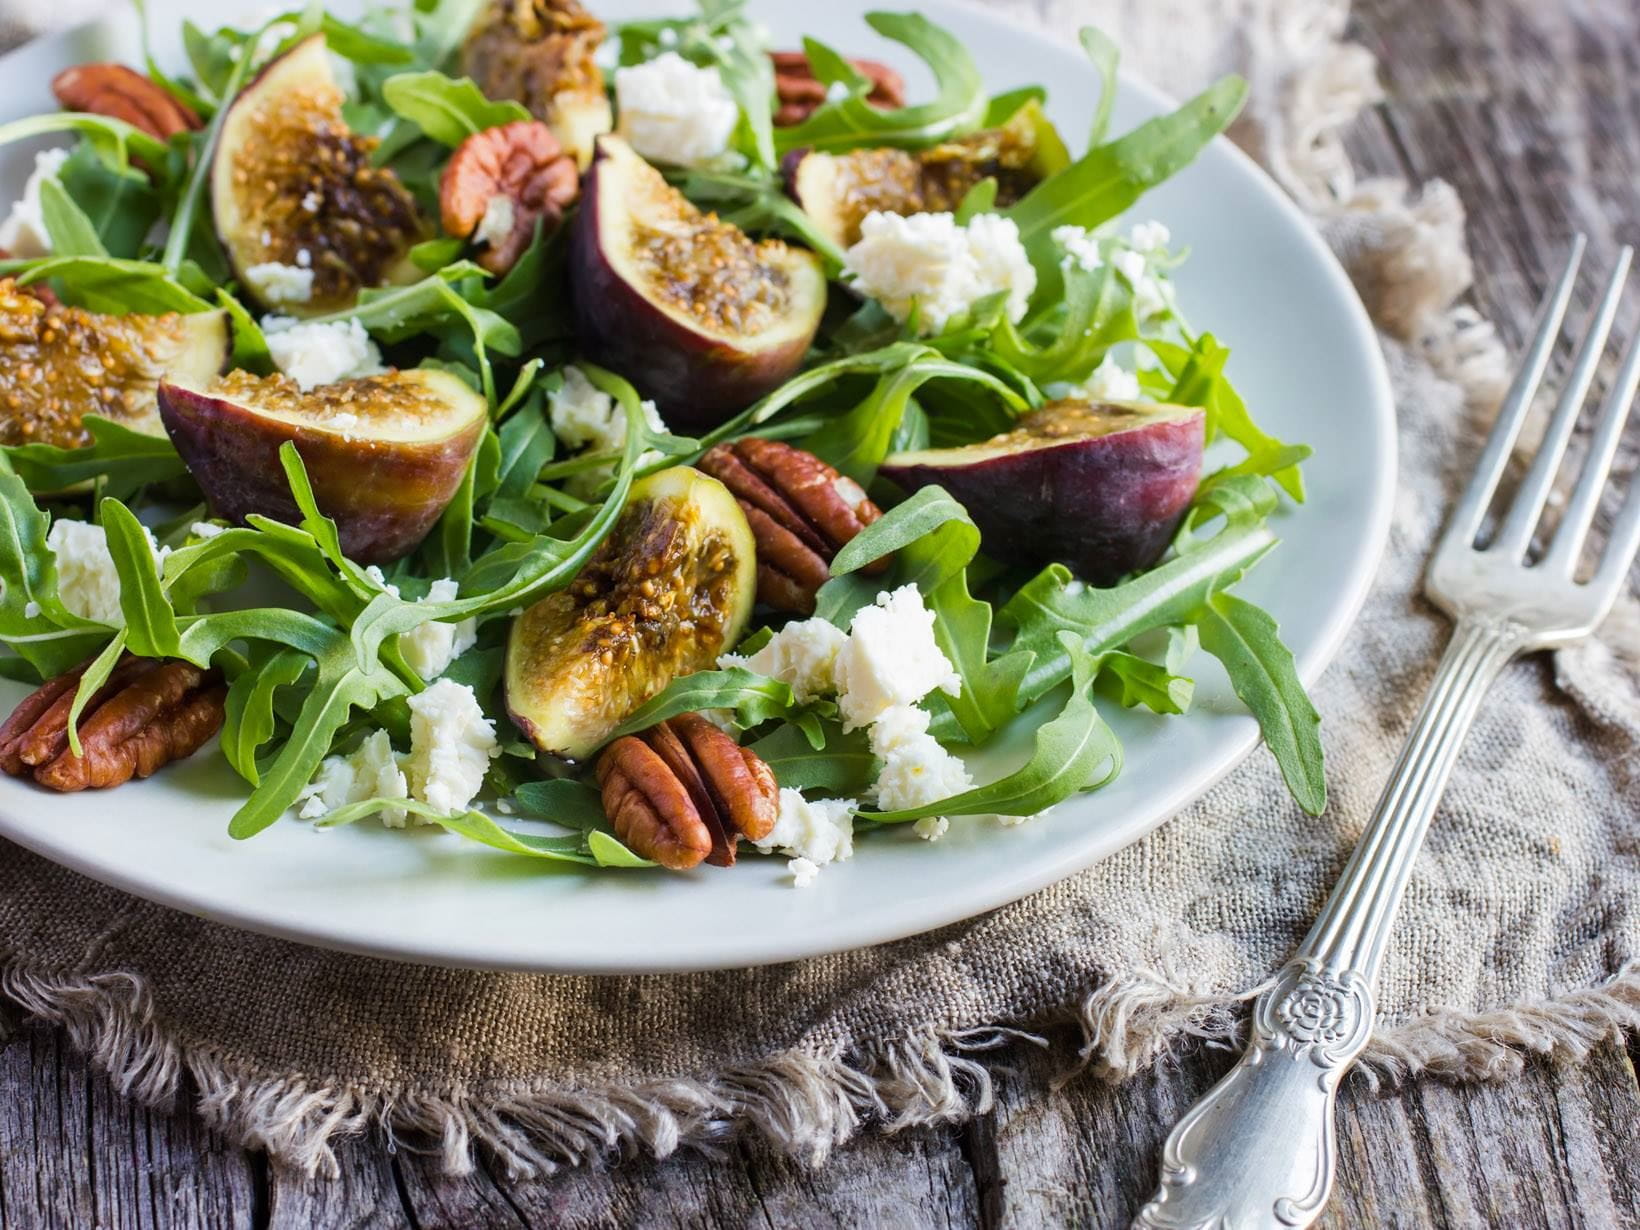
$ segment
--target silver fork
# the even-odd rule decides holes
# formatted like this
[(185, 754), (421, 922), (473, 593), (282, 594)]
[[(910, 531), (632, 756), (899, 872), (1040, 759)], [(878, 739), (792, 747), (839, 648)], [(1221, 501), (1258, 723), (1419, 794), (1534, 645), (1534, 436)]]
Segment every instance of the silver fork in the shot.
[(1624, 288), (1633, 252), (1625, 247), (1587, 326), (1546, 433), (1507, 512), (1486, 546), (1476, 547), (1492, 500), (1556, 343), (1586, 244), (1579, 235), (1562, 275), (1540, 307), (1533, 338), (1499, 413), (1474, 475), (1454, 510), (1426, 574), (1425, 591), (1457, 624), (1423, 706), (1359, 845), (1307, 937), (1253, 1009), (1249, 1045), (1235, 1067), (1184, 1116), (1163, 1146), (1160, 1187), (1135, 1219), (1140, 1227), (1293, 1227), (1311, 1224), (1328, 1200), (1335, 1169), (1334, 1108), (1339, 1080), (1368, 1041), (1375, 1014), (1373, 991), (1394, 918), (1427, 828), (1485, 693), (1502, 668), (1520, 654), (1569, 644), (1591, 634), (1611, 609), (1640, 547), (1640, 476), (1632, 480), (1602, 556), (1585, 583), (1576, 571), (1640, 378), (1640, 337), (1631, 340), (1595, 426), (1588, 457), (1545, 554), (1533, 565), (1527, 559), (1533, 536), (1602, 355)]

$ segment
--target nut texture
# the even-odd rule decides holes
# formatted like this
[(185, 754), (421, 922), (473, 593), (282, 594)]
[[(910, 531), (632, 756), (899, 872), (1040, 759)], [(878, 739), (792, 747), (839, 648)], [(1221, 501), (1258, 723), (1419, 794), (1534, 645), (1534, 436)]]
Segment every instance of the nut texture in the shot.
[[(862, 489), (812, 453), (778, 441), (750, 438), (713, 447), (697, 464), (726, 485), (740, 503), (758, 545), (758, 600), (776, 609), (806, 615), (814, 612), (817, 592), (830, 576), (830, 563), (840, 549), (882, 514)], [(888, 568), (888, 559), (877, 560), (862, 571), (875, 575)]]
[(219, 730), (224, 717), (227, 688), (220, 674), (182, 661), (145, 659), (125, 655), (85, 707), (79, 729), (82, 755), (75, 756), (69, 746), (67, 730), (69, 713), (85, 664), (49, 681), (23, 700), (0, 728), (0, 769), (12, 776), (29, 777), (44, 787), (62, 792), (115, 787), (135, 777), (146, 778), (171, 761), (189, 756)]
[(161, 141), (167, 141), (173, 134), (202, 128), (200, 117), (152, 79), (122, 64), (101, 61), (65, 69), (52, 80), (52, 90), (59, 103), (68, 110), (90, 113), (127, 122)]
[[(803, 121), (826, 101), (827, 87), (817, 79), (806, 54), (800, 51), (775, 51), (769, 53), (774, 67), (778, 104), (774, 119), (776, 126), (793, 126)], [(851, 59), (850, 64), (871, 81), (873, 87), (866, 99), (878, 108), (889, 109), (903, 107), (905, 100), (903, 77), (891, 67), (873, 60)]]
[(771, 768), (757, 756), (697, 713), (675, 716), (638, 734), (617, 739), (601, 756), (596, 769), (604, 810), (619, 838), (635, 852), (673, 870), (687, 870), (705, 861), (717, 866), (732, 866), (739, 837), (760, 840), (772, 830), (778, 815), (778, 786)]
[(548, 126), (538, 120), (513, 122), (472, 134), (456, 149), (440, 180), (441, 223), (448, 234), (465, 238), (473, 235), (497, 196), (510, 201), (511, 229), (501, 241), (491, 243), (478, 257), (479, 263), (497, 275), (508, 271), (530, 245), (539, 219), (550, 232), (579, 194), (579, 175), (574, 159), (566, 154)]

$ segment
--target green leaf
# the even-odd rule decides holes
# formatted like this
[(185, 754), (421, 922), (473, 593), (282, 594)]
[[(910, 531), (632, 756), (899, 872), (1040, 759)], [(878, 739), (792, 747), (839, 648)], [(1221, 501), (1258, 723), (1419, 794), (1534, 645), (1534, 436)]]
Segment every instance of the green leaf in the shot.
[(592, 830), (586, 834), (586, 845), (598, 866), (606, 868), (644, 868), (656, 866), (654, 862), (641, 858), (610, 834), (600, 830)]
[(42, 178), (39, 184), (39, 196), (42, 219), (51, 241), (52, 252), (60, 256), (106, 258), (108, 254), (95, 226), (57, 178)]
[(786, 716), (794, 706), (792, 690), (787, 684), (739, 667), (722, 670), (701, 671), (672, 680), (661, 692), (636, 710), (611, 733), (609, 741), (646, 729), (677, 714), (708, 709), (726, 709), (735, 712), (735, 725), (744, 730), (775, 717)]
[(25, 262), (6, 262), (17, 267), (19, 285), (29, 285), (49, 279), (60, 279), (70, 300), (94, 312), (156, 314), (169, 312), (192, 313), (210, 310), (211, 305), (184, 286), (163, 268), (150, 262), (106, 257), (82, 256), (60, 256)]
[(523, 497), (533, 484), (542, 466), (553, 459), (556, 449), (556, 440), (543, 406), (543, 396), (537, 391), (529, 395), (518, 410), (503, 422), (498, 431), (500, 451), (496, 493), (498, 497), (515, 499)]
[(1060, 646), (1072, 664), (1071, 695), (1058, 715), (1038, 728), (1031, 757), (1021, 768), (994, 782), (927, 805), (888, 812), (859, 812), (863, 818), (882, 823), (896, 823), (932, 816), (995, 814), (1032, 817), (1081, 791), (1105, 785), (1119, 773), (1122, 761), (1121, 745), (1097, 711), (1090, 694), (1097, 663), (1069, 632), (1060, 634)]
[(865, 19), (880, 35), (905, 45), (927, 64), (935, 79), (935, 96), (930, 102), (882, 111), (865, 101), (870, 86), (837, 52), (813, 39), (805, 39), (805, 48), (818, 80), (826, 85), (841, 82), (850, 92), (843, 98), (827, 101), (800, 124), (774, 131), (776, 147), (782, 154), (792, 149), (843, 150), (860, 146), (897, 146), (911, 148), (935, 144), (978, 128), (988, 109), (981, 74), (967, 48), (956, 38), (917, 13), (869, 13)]
[(1158, 714), (1184, 714), (1193, 699), (1194, 681), (1174, 674), (1170, 669), (1140, 656), (1122, 651), (1111, 651), (1101, 657), (1098, 683), (1101, 692), (1128, 708), (1143, 705)]
[(237, 773), (253, 787), (259, 784), (260, 774), (256, 761), (261, 749), (273, 738), (277, 727), (274, 704), (277, 689), (297, 684), (313, 661), (308, 655), (296, 649), (276, 649), (272, 654), (234, 679), (228, 692), (220, 741), (223, 754)]
[(327, 49), (339, 56), (356, 64), (377, 65), (395, 65), (413, 63), (415, 56), (411, 48), (399, 42), (370, 33), (358, 26), (347, 23), (326, 12), (322, 16), (320, 29), (325, 34)]
[(85, 660), (109, 638), (110, 629), (67, 612), (58, 595), (55, 557), (46, 544), (49, 517), (39, 510), (23, 482), (0, 461), (0, 639), (31, 664), (43, 678), (58, 675)]
[(0, 124), (0, 145), (44, 135), (66, 132), (80, 135), (109, 167), (122, 171), (130, 168), (132, 157), (139, 157), (152, 166), (164, 167), (167, 157), (167, 146), (140, 129), (118, 119), (78, 112), (55, 112)]
[(132, 652), (142, 657), (174, 657), (180, 653), (180, 640), (175, 615), (165, 594), (148, 537), (134, 514), (116, 499), (104, 499), (99, 506), (101, 520), (120, 584), (120, 602), (128, 645)]
[(57, 174), (61, 185), (93, 225), (104, 253), (123, 258), (135, 258), (141, 255), (147, 239), (163, 209), (162, 195), (145, 173), (133, 167), (114, 169), (107, 165), (88, 143), (79, 143), (74, 148)]
[(870, 750), (867, 732), (862, 729), (844, 733), (836, 723), (823, 723), (824, 747), (817, 749), (798, 725), (784, 724), (748, 746), (771, 767), (780, 786), (801, 790), (813, 790), (840, 796), (857, 795), (865, 790), (875, 778), (877, 764)]
[(529, 112), (518, 102), (511, 100), (491, 102), (470, 78), (453, 79), (438, 70), (398, 74), (384, 81), (381, 92), (383, 99), (395, 114), (414, 123), (430, 138), (452, 149), (473, 134), (495, 126), (531, 118)]
[(554, 780), (525, 782), (513, 793), (513, 800), (525, 815), (569, 828), (585, 831), (607, 826), (599, 790), (581, 781), (566, 778)]
[(1261, 608), (1234, 595), (1222, 592), (1211, 595), (1196, 616), (1203, 647), (1222, 662), (1237, 695), (1252, 712), (1295, 800), (1310, 815), (1320, 815), (1327, 799), (1323, 750), (1320, 740), (1320, 716), (1299, 681), (1293, 656), (1280, 639), (1275, 620)]
[(1097, 27), (1085, 26), (1079, 32), (1079, 40), (1084, 52), (1092, 63), (1100, 78), (1100, 96), (1089, 137), (1089, 149), (1096, 148), (1103, 143), (1108, 132), (1118, 84), (1117, 74), (1120, 61), (1120, 51), (1116, 43)]
[(123, 499), (147, 485), (166, 482), (185, 475), (187, 471), (168, 438), (134, 431), (116, 422), (89, 414), (82, 422), (92, 438), (91, 443), (74, 449), (39, 443), (4, 447), (0, 452), (30, 491), (41, 493), (59, 493), (96, 478), (99, 491), (108, 496)]
[(69, 749), (76, 758), (84, 754), (79, 737), (79, 721), (85, 707), (107, 681), (125, 652), (126, 632), (122, 628), (108, 643), (81, 675), (67, 717), (67, 733)]
[(264, 376), (273, 374), (275, 367), (266, 339), (257, 321), (239, 301), (225, 290), (218, 289), (217, 301), (229, 316), (232, 340), (231, 367)]

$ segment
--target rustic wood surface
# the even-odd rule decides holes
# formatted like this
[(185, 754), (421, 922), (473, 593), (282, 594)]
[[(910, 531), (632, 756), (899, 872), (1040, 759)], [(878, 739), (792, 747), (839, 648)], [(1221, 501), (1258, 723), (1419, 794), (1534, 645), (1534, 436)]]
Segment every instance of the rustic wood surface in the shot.
[[(998, 1225), (1124, 1225), (1153, 1183), (1156, 1150), (1174, 1120), (1231, 1062), (1227, 1053), (1197, 1052), (1115, 1089), (1085, 1076), (1051, 1092), (1059, 1059), (1029, 1049), (1005, 1057), (997, 1110), (967, 1127), (864, 1139), (819, 1174), (747, 1147), (519, 1184), (484, 1170), (465, 1180), (445, 1180), (424, 1159), (363, 1142), (347, 1149), (340, 1181), (313, 1181), (228, 1144), (185, 1115), (150, 1112), (126, 1102), (52, 1031), (27, 1026), (0, 1053), (0, 1227), (300, 1227)], [(1357, 0), (1353, 34), (1379, 55), (1388, 99), (1359, 124), (1349, 143), (1363, 173), (1448, 179), (1467, 201), (1480, 276), (1474, 299), (1512, 343), (1527, 325), (1532, 297), (1575, 229), (1590, 232), (1597, 256), (1640, 237), (1640, 8), (1631, 0)], [(1611, 1040), (1580, 1066), (1535, 1065), (1510, 1084), (1457, 1088), (1430, 1081), (1379, 1093), (1351, 1080), (1342, 1097), (1341, 1175), (1328, 1226), (1640, 1226), (1640, 1090), (1635, 1077), (1640, 1045)], [(1010, 0), (1062, 17), (1073, 6), (1048, 0)]]

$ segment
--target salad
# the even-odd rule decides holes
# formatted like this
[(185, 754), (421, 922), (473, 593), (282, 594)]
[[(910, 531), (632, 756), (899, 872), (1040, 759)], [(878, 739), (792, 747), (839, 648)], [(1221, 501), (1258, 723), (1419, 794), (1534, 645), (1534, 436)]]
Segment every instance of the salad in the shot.
[[(49, 790), (111, 789), (196, 753), (222, 756), (245, 783), (229, 832), (246, 839), (276, 823), (426, 825), (518, 855), (609, 870), (733, 865), (738, 850), (778, 855), (801, 886), (871, 833), (904, 824), (932, 843), (956, 823), (1022, 823), (1118, 774), (1123, 751), (1101, 714), (1118, 705), (1183, 715), (1198, 653), (1221, 661), (1303, 808), (1326, 802), (1317, 718), (1272, 619), (1233, 587), (1277, 542), (1268, 521), (1282, 501), (1302, 502), (1305, 449), (1264, 433), (1227, 376), (1227, 347), (1187, 320), (1171, 275), (1185, 255), (1162, 224), (1127, 216), (1144, 192), (1183, 168), (1237, 114), (1246, 86), (1234, 77), (1123, 135), (1109, 133), (1118, 55), (1096, 29), (1081, 37), (1100, 96), (1090, 133), (1057, 131), (1035, 86), (989, 95), (969, 48), (917, 13), (871, 13), (868, 24), (932, 73), (932, 95), (911, 100), (896, 69), (814, 41), (779, 49), (741, 0), (701, 0), (698, 16), (607, 26), (575, 0), (417, 0), (345, 23), (314, 4), (240, 28), (182, 28), (188, 66), (81, 64), (52, 82), (60, 109), (0, 126), (0, 143), (33, 142), (34, 172), (0, 229), (0, 673), (35, 687), (0, 728), (0, 769)], [(974, 753), (996, 744), (1020, 753), (976, 782)]]

